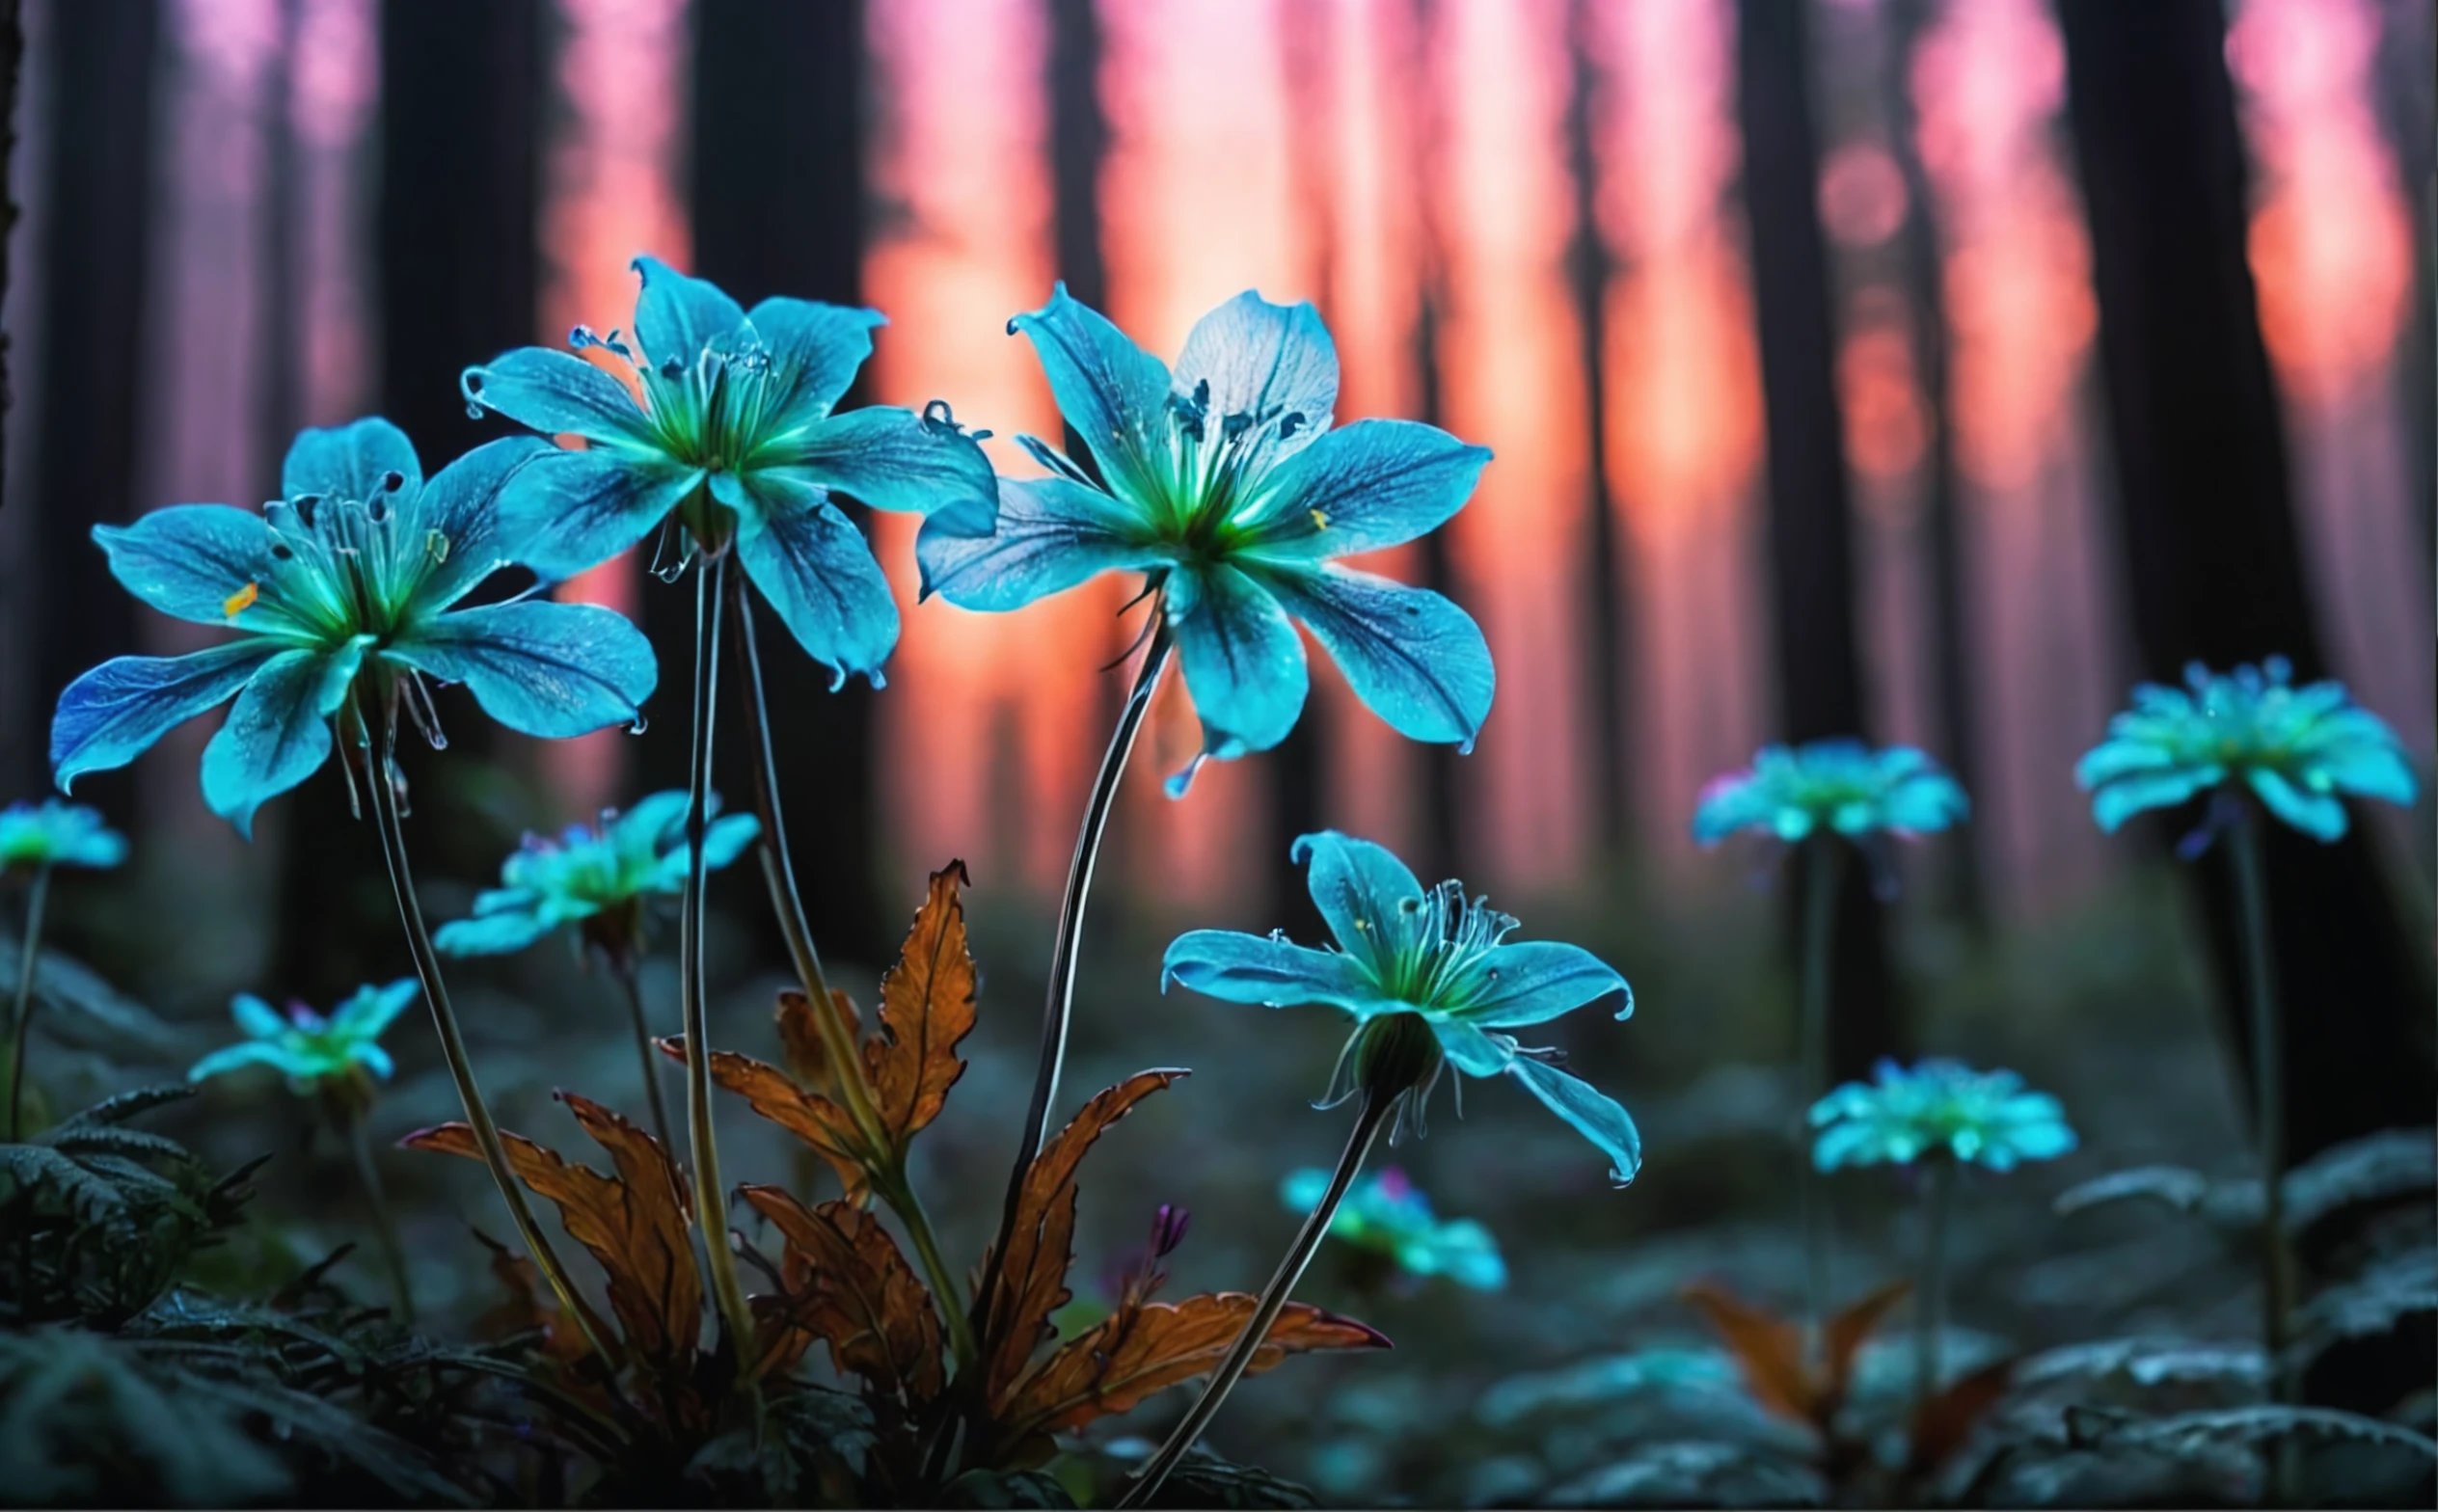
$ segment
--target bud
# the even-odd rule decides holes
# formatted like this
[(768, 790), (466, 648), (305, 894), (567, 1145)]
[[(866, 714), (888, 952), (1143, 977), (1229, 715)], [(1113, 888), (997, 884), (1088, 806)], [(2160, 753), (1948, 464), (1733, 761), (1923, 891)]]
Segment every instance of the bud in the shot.
[(1445, 1067), (1444, 1053), (1427, 1020), (1422, 1014), (1404, 1011), (1371, 1019), (1359, 1029), (1341, 1066), (1351, 1059), (1352, 1081), (1346, 1092), (1361, 1091), (1368, 1105), (1395, 1109), (1396, 1121), (1391, 1135), (1392, 1143), (1400, 1142), (1409, 1130), (1417, 1137), (1423, 1135), (1425, 1106)]

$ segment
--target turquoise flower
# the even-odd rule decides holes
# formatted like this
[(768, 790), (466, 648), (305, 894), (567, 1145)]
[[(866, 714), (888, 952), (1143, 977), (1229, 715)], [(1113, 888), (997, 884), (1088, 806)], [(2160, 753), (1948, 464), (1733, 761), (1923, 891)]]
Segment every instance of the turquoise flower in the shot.
[[(1060, 285), (1049, 305), (1010, 322), (1032, 338), (1062, 413), (1099, 465), (1097, 476), (1036, 437), (1017, 438), (1050, 476), (999, 480), (997, 528), (977, 538), (928, 521), (917, 542), (924, 591), (972, 610), (1011, 610), (1112, 570), (1142, 571), (1172, 632), (1204, 733), (1204, 755), (1227, 759), (1274, 746), (1293, 728), (1307, 694), (1308, 673), (1297, 620), (1335, 657), (1361, 699), (1405, 736), (1470, 748), (1493, 701), (1494, 666), (1476, 622), (1443, 596), (1334, 565), (1329, 559), (1406, 543), (1439, 526), (1465, 504), (1490, 453), (1424, 423), (1368, 418), (1332, 430), (1340, 369), (1331, 338), (1311, 305), (1275, 306), (1247, 291), (1204, 316), (1188, 337), (1174, 373)], [(1181, 794), (1191, 767), (1170, 784)]]
[[(1353, 1246), (1385, 1256), (1409, 1275), (1422, 1278), (1445, 1275), (1462, 1286), (1483, 1290), (1503, 1290), (1507, 1273), (1496, 1240), (1482, 1225), (1470, 1219), (1439, 1221), (1426, 1196), (1395, 1167), (1359, 1177), (1331, 1219), (1328, 1233)], [(1281, 1184), (1281, 1200), (1290, 1211), (1307, 1215), (1318, 1207), (1330, 1185), (1331, 1173), (1316, 1167), (1293, 1171)]]
[(334, 1079), (353, 1078), (359, 1066), (371, 1077), (385, 1081), (394, 1073), (393, 1062), (376, 1040), (420, 991), (418, 980), (409, 977), (384, 986), (363, 986), (326, 1019), (303, 1003), (291, 1003), (284, 1016), (252, 994), (238, 994), (232, 1001), (232, 1019), (249, 1038), (202, 1058), (187, 1073), (193, 1083), (255, 1065), (270, 1066), (284, 1074), (291, 1092), (309, 1094)]
[(1814, 1162), (1819, 1171), (1881, 1163), (1910, 1164), (1930, 1153), (1945, 1152), (1957, 1160), (2006, 1172), (2022, 1161), (2051, 1159), (2074, 1149), (2077, 1140), (2056, 1097), (2026, 1090), (2021, 1076), (2006, 1069), (1979, 1073), (1953, 1060), (1924, 1059), (1909, 1070), (1885, 1059), (1879, 1063), (1874, 1083), (1847, 1083), (1813, 1104), (1808, 1119), (1815, 1130)]
[(987, 536), (993, 517), (993, 473), (980, 449), (936, 401), (921, 415), (890, 406), (833, 413), (872, 348), (871, 331), (885, 322), (878, 311), (772, 297), (746, 311), (718, 287), (646, 256), (632, 263), (641, 279), (632, 347), (614, 331), (605, 339), (579, 326), (570, 344), (605, 350), (630, 370), (633, 387), (575, 354), (527, 346), (463, 373), (467, 400), (546, 435), (576, 434), (587, 443), (518, 476), (501, 508), (531, 530), (523, 560), (545, 578), (567, 578), (629, 548), (673, 516), (688, 534), (683, 553), (735, 549), (740, 564), (808, 653), (833, 669), (835, 687), (858, 673), (875, 683), (900, 633), (897, 606), (863, 536), (831, 500), (842, 494), (874, 508), (930, 513), (938, 530)]
[(98, 811), (47, 798), (38, 803), (20, 801), (0, 810), (0, 875), (16, 870), (38, 871), (62, 865), (103, 870), (120, 865), (129, 850), (123, 836), (108, 828)]
[(127, 765), (174, 727), (233, 697), (235, 707), (204, 750), (201, 780), (206, 803), (249, 837), (256, 808), (317, 771), (332, 752), (331, 721), (363, 686), (389, 737), (399, 706), (439, 744), (437, 717), (423, 678), (465, 684), (489, 716), (528, 736), (567, 737), (636, 719), (658, 676), (649, 642), (619, 614), (594, 606), (520, 600), (459, 608), (460, 602), (520, 549), (494, 503), (502, 487), (548, 446), (533, 437), (495, 442), (465, 455), (426, 482), (410, 442), (389, 421), (369, 418), (337, 429), (303, 431), (286, 455), (280, 499), (256, 511), (221, 505), (176, 505), (149, 512), (129, 526), (95, 526), (115, 577), (139, 599), (173, 617), (240, 630), (240, 638), (180, 658), (120, 657), (82, 675), (62, 695), (52, 729), (51, 761), (62, 791), (86, 772)]
[(1693, 822), (1693, 837), (1707, 847), (1742, 830), (1764, 830), (1792, 845), (1824, 828), (1858, 842), (1881, 832), (1909, 836), (1944, 829), (1967, 816), (1970, 803), (1963, 789), (1927, 755), (1911, 747), (1894, 746), (1875, 750), (1853, 739), (1832, 739), (1794, 747), (1774, 744), (1757, 751), (1751, 770), (1718, 776), (1702, 791)]
[[(444, 924), (434, 941), (441, 952), (456, 956), (505, 954), (523, 950), (564, 923), (580, 923), (587, 939), (616, 954), (639, 945), (645, 904), (653, 896), (679, 896), (686, 880), (690, 854), (685, 832), (688, 793), (676, 789), (649, 796), (625, 814), (606, 811), (597, 825), (574, 825), (555, 838), (528, 835), (503, 865), (501, 888), (483, 891), (475, 900), (474, 917)], [(759, 836), (759, 822), (751, 815), (721, 818), (707, 824), (703, 842), (706, 869), (725, 867)]]
[(2349, 824), (2342, 793), (2409, 805), (2417, 796), (2417, 783), (2397, 736), (2378, 716), (2353, 704), (2343, 684), (2327, 680), (2295, 688), (2288, 661), (2273, 657), (2258, 667), (2243, 664), (2228, 674), (2214, 674), (2196, 662), (2186, 669), (2186, 689), (2146, 684), (2135, 688), (2132, 707), (2111, 717), (2106, 740), (2084, 756), (2076, 768), (2076, 782), (2093, 796), (2093, 814), (2103, 830), (2114, 831), (2136, 812), (2178, 805), (2206, 790), (2239, 780), (2287, 824), (2324, 841), (2335, 841)]
[(1270, 1006), (1321, 1004), (1339, 1008), (1358, 1021), (1327, 1100), (1352, 1094), (1345, 1074), (1376, 1045), (1392, 1043), (1400, 1028), (1425, 1024), (1437, 1050), (1405, 1080), (1414, 1093), (1401, 1111), (1417, 1124), (1444, 1059), (1471, 1077), (1513, 1077), (1612, 1158), (1615, 1182), (1629, 1182), (1639, 1166), (1639, 1137), (1622, 1106), (1555, 1065), (1558, 1052), (1526, 1049), (1501, 1029), (1543, 1023), (1614, 991), (1624, 997), (1616, 1017), (1631, 1016), (1633, 996), (1622, 976), (1580, 947), (1553, 942), (1504, 942), (1518, 921), (1466, 896), (1454, 880), (1425, 890), (1402, 862), (1376, 844), (1327, 831), (1300, 837), (1291, 854), (1308, 865), (1310, 892), (1336, 938), (1337, 949), (1311, 949), (1283, 937), (1202, 930), (1179, 936), (1165, 954), (1163, 979), (1223, 1000)]

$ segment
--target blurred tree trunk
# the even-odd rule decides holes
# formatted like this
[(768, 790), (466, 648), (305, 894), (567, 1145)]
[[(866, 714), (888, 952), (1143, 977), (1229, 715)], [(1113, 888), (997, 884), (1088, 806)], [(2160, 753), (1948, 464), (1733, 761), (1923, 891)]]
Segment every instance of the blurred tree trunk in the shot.
[[(1828, 265), (1817, 212), (1818, 153), (1813, 122), (1803, 0), (1739, 0), (1738, 111), (1745, 150), (1745, 202), (1749, 224), (1768, 452), (1768, 544), (1782, 736), (1791, 742), (1865, 735), (1865, 703), (1856, 631), (1847, 471), (1837, 392)], [(1831, 991), (1830, 1068), (1841, 1078), (1863, 1074), (1874, 1057), (1897, 1051), (1900, 1035), (1882, 916), (1861, 869), (1849, 866), (1839, 891)], [(1790, 892), (1800, 892), (1799, 868), (1789, 868)]]
[(262, 214), (261, 386), (257, 402), (258, 448), (265, 497), (278, 483), (271, 473), (284, 454), (301, 418), (300, 385), (299, 298), (289, 296), (298, 289), (298, 145), (294, 120), (294, 62), (301, 22), (302, 0), (277, 0), (275, 41), (261, 74), (261, 111), (266, 151)]
[[(865, 7), (857, 0), (814, 5), (796, 0), (701, 0), (696, 9), (692, 183), (696, 273), (719, 284), (747, 307), (773, 295), (851, 305), (861, 303), (861, 265), (868, 219), (864, 172)], [(850, 959), (880, 962), (897, 942), (885, 921), (904, 918), (910, 903), (881, 904), (875, 767), (875, 689), (859, 678), (832, 694), (827, 671), (809, 658), (756, 598), (757, 631), (782, 796), (809, 923), (821, 947)], [(664, 648), (691, 645), (691, 595), (647, 582), (656, 642)], [(723, 742), (724, 794), (741, 806), (751, 795), (747, 749), (733, 738)], [(861, 528), (870, 529), (868, 511), (840, 501)], [(774, 920), (758, 907), (752, 913), (777, 945)], [(868, 397), (860, 379), (849, 405)], [(682, 760), (683, 742), (663, 742)]]
[[(1443, 427), (1446, 419), (1439, 339), (1446, 286), (1445, 229), (1435, 192), (1445, 184), (1445, 110), (1435, 86), (1439, 49), (1439, 0), (1411, 0), (1405, 39), (1410, 50), (1395, 72), (1406, 82), (1405, 117), (1413, 133), (1412, 179), (1422, 202), (1416, 231), (1418, 307), (1413, 331), (1417, 420)], [(1454, 745), (1421, 744), (1418, 765), (1422, 785), (1414, 854), (1405, 858), (1424, 884), (1463, 876), (1467, 857), (1459, 751)], [(1449, 528), (1430, 531), (1415, 543), (1420, 586), (1449, 595), (1452, 584)]]
[[(1900, 234), (1911, 312), (1913, 363), (1929, 413), (1929, 447), (1922, 464), (1925, 491), (1922, 520), (1928, 561), (1931, 648), (1938, 718), (1939, 758), (1968, 792), (1978, 796), (1980, 772), (1972, 685), (1972, 633), (1964, 608), (1968, 569), (1961, 532), (1961, 498), (1954, 445), (1948, 319), (1943, 295), (1943, 264), (1934, 191), (1921, 155), (1910, 76), (1916, 43), (1926, 26), (1933, 0), (1894, 0), (1888, 18), (1885, 91), (1893, 152), (1905, 181), (1907, 211)], [(1946, 901), (1963, 923), (1978, 931), (1988, 923), (1976, 824), (1964, 824), (1939, 836), (1938, 854), (1946, 873)]]
[(2380, 116), (2397, 157), (2405, 203), (2410, 214), (2411, 299), (2406, 326), (2394, 357), (2408, 450), (2405, 472), (2424, 557), (2438, 550), (2438, 278), (2433, 278), (2433, 258), (2438, 256), (2438, 152), (2433, 152), (2432, 44), (2438, 40), (2438, 22), (2427, 0), (2391, 0), (2384, 17), (2386, 31), (2379, 52), (2374, 89)]
[[(10, 284), (10, 247), (18, 216), (13, 170), (24, 50), (21, 0), (0, 0), (0, 301), (4, 301)], [(9, 368), (11, 332), (0, 326), (0, 506), (5, 506), (6, 446), (6, 417), (13, 399)]]
[[(2120, 519), (2137, 643), (2146, 676), (2169, 683), (2194, 659), (2219, 668), (2282, 653), (2305, 680), (2328, 673), (2304, 583), (2280, 417), (2245, 253), (2245, 164), (2224, 56), (2224, 19), (2217, 0), (2062, 0), (2071, 122), (2090, 218), (2101, 361), (2119, 478)], [(2276, 964), (2286, 1011), (2290, 1162), (2382, 1126), (2427, 1123), (2438, 1090), (2429, 1039), (2433, 1004), (2424, 947), (2410, 939), (2364, 829), (2325, 846), (2271, 824), (2267, 853)], [(2249, 1072), (2242, 1007), (2239, 920), (2224, 853), (2193, 868), (2230, 1036)]]
[[(156, 0), (127, 0), (120, 5), (62, 4), (50, 11), (53, 118), (47, 123), (41, 191), (45, 226), (41, 260), (44, 338), (38, 367), (41, 398), (32, 469), (32, 514), (21, 541), (29, 568), (18, 579), (31, 602), (19, 609), (34, 660), (29, 722), (42, 733), (21, 742), (28, 770), (12, 773), (11, 794), (48, 790), (47, 733), (59, 694), (73, 678), (101, 660), (136, 651), (134, 603), (109, 575), (104, 555), (89, 538), (94, 524), (125, 522), (136, 513), (137, 412), (154, 164), (154, 87), (161, 9)], [(123, 773), (88, 777), (77, 796), (119, 809), (129, 790)]]

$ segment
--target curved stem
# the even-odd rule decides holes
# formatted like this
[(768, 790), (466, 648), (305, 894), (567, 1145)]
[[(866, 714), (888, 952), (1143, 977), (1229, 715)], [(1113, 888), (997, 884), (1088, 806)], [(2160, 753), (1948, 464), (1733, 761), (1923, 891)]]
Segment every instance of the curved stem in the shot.
[(599, 952), (610, 973), (619, 982), (627, 1007), (655, 1132), (664, 1149), (674, 1154), (676, 1147), (660, 1079), (660, 1058), (655, 1055), (639, 982), (638, 964), (629, 951), (606, 951)]
[(704, 924), (706, 863), (704, 845), (715, 722), (720, 598), (724, 587), (727, 554), (711, 554), (697, 568), (696, 634), (689, 798), (686, 820), (689, 864), (681, 904), (681, 1006), (686, 1053), (688, 1124), (698, 1222), (702, 1229), (713, 1291), (739, 1360), (753, 1360), (755, 1328), (728, 1238), (725, 1200), (715, 1137), (710, 1068)]
[(618, 1358), (606, 1345), (610, 1335), (584, 1299), (535, 1219), (507, 1156), (498, 1126), (476, 1081), (470, 1054), (441, 973), (439, 958), (420, 911), (404, 843), (401, 819), (387, 742), (375, 744), (358, 694), (349, 711), (352, 739), (363, 755), (370, 804), (406, 939), (467, 1120), (524, 1244), (552, 1289), (561, 1310), (574, 1319), (593, 1353), (613, 1366)]
[(1931, 1156), (1924, 1197), (1924, 1251), (1916, 1299), (1914, 1408), (1917, 1420), (1938, 1389), (1945, 1320), (1945, 1248), (1956, 1177), (1955, 1160), (1942, 1153)]
[(33, 991), (51, 870), (47, 864), (37, 868), (30, 887), (25, 926), (20, 944), (21, 957), (15, 999), (6, 1133), (8, 1142), (14, 1143), (19, 1139), (22, 1097), (29, 1048), (29, 1032), (36, 1006)]
[[(2258, 816), (2250, 801), (2238, 801), (2228, 827), (2244, 936), (2248, 1020), (2255, 1100), (2254, 1122), (2264, 1202), (2260, 1240), (2263, 1278), (2262, 1341), (2269, 1370), (2272, 1401), (2293, 1401), (2295, 1385), (2286, 1360), (2296, 1287), (2294, 1258), (2285, 1232), (2284, 1157), (2286, 1145), (2282, 1017), (2272, 956)], [(2273, 1504), (2292, 1504), (2298, 1470), (2290, 1438), (2274, 1450), (2267, 1498)]]
[(1800, 998), (1800, 1104), (1796, 1120), (1798, 1205), (1805, 1256), (1807, 1324), (1815, 1342), (1828, 1315), (1832, 1288), (1826, 1198), (1811, 1154), (1809, 1110), (1829, 1089), (1830, 975), (1834, 944), (1835, 900), (1841, 873), (1840, 842), (1828, 834), (1815, 834), (1804, 845), (1803, 900)]
[(346, 1135), (360, 1186), (371, 1215), (383, 1261), (392, 1284), (401, 1321), (411, 1326), (416, 1321), (416, 1309), (405, 1256), (369, 1141), (367, 1117), (360, 1110), (350, 1109), (344, 1116)]
[(1201, 1436), (1246, 1370), (1312, 1259), (1336, 1212), (1396, 1103), (1396, 1097), (1380, 1098), (1368, 1095), (1321, 1202), (1309, 1216), (1261, 1296), (1254, 1313), (1184, 1418), (1136, 1475), (1116, 1507), (1139, 1507), (1153, 1496)]
[[(880, 1166), (889, 1147), (862, 1073), (860, 1050), (837, 1013), (826, 1011), (831, 996), (810, 931), (796, 878), (778, 790), (753, 615), (744, 580), (738, 579), (730, 594), (745, 690), (743, 702), (754, 762), (757, 810), (762, 825), (761, 857), (773, 907), (806, 995), (814, 1007), (813, 1018), (850, 1117)], [(956, 1273), (943, 1260), (931, 1219), (904, 1171), (873, 1169), (874, 1188), (905, 1223), (930, 1282), (961, 1371), (979, 1363), (979, 1350)]]

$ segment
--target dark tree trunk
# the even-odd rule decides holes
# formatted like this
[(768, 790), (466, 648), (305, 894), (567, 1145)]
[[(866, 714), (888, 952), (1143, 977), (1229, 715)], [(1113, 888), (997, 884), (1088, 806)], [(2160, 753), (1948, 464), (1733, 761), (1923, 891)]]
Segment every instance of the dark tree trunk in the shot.
[(297, 209), (298, 146), (293, 116), (294, 57), (301, 22), (301, 0), (278, 0), (276, 40), (262, 76), (262, 116), (266, 152), (262, 215), (261, 389), (258, 399), (259, 458), (264, 473), (261, 485), (267, 495), (277, 485), (271, 471), (279, 466), (298, 425), (300, 364), (296, 255), (299, 233)]
[(2438, 153), (2433, 152), (2432, 46), (2438, 36), (2428, 0), (2390, 0), (2375, 84), (2379, 113), (2394, 149), (2411, 220), (2412, 299), (2395, 359), (2408, 452), (2405, 470), (2423, 558), (2438, 549), (2438, 279), (2433, 279), (2433, 258), (2438, 256)]
[[(858, 0), (813, 5), (797, 0), (703, 0), (696, 8), (693, 169), (694, 272), (719, 284), (747, 307), (772, 295), (857, 305), (867, 220), (864, 170), (865, 8)], [(907, 899), (882, 905), (878, 878), (880, 840), (875, 781), (875, 690), (859, 679), (832, 694), (827, 671), (810, 659), (757, 599), (758, 635), (784, 806), (810, 925), (823, 948), (853, 959), (879, 961), (897, 944), (891, 922), (910, 911)], [(691, 645), (691, 595), (648, 583), (658, 644)], [(743, 745), (724, 742), (726, 791), (736, 803), (752, 792)], [(852, 505), (847, 511), (868, 530), (868, 513)]]
[[(1972, 685), (1972, 632), (1964, 608), (1968, 568), (1961, 531), (1961, 498), (1954, 444), (1948, 323), (1943, 295), (1943, 267), (1934, 189), (1922, 159), (1910, 75), (1917, 40), (1925, 28), (1931, 0), (1896, 0), (1888, 16), (1885, 91), (1894, 155), (1906, 183), (1907, 214), (1901, 230), (1904, 274), (1911, 305), (1913, 360), (1930, 418), (1922, 520), (1927, 556), (1930, 624), (1940, 759), (1967, 792), (1978, 796), (1980, 772)], [(1948, 903), (1960, 920), (1977, 931), (1988, 923), (1976, 826), (1967, 823), (1940, 836)]]
[[(21, 542), (27, 562), (41, 564), (19, 580), (31, 603), (19, 608), (34, 659), (32, 724), (47, 733), (59, 694), (73, 678), (100, 661), (136, 650), (134, 603), (109, 575), (104, 554), (89, 538), (94, 524), (126, 522), (144, 506), (136, 498), (137, 413), (154, 166), (154, 81), (161, 9), (156, 0), (127, 0), (120, 5), (60, 4), (51, 11), (53, 85), (42, 189), (46, 226), (41, 254), (45, 334), (40, 364), (41, 420), (32, 473), (32, 515)], [(13, 793), (47, 789), (47, 735), (22, 742), (31, 770), (16, 774)], [(109, 772), (86, 779), (77, 796), (119, 809), (128, 792), (126, 775)]]
[[(1097, 89), (1103, 49), (1096, 0), (1048, 0), (1049, 45), (1047, 69), (1051, 118), (1051, 152), (1056, 266), (1071, 296), (1097, 310), (1104, 306), (1107, 294), (1106, 265), (1100, 239), (1098, 186), (1109, 145), (1110, 131)], [(1090, 448), (1072, 444), (1069, 454), (1088, 464)]]
[[(2059, 9), (2068, 56), (2070, 117), (2091, 225), (2102, 370), (2120, 483), (2120, 520), (2137, 645), (2146, 676), (2171, 682), (2191, 660), (2219, 668), (2282, 653), (2304, 679), (2328, 671), (2304, 585), (2280, 416), (2245, 254), (2245, 164), (2224, 56), (2224, 19), (2217, 0), (2064, 0)], [(2433, 1007), (2424, 947), (2409, 938), (2368, 839), (2359, 828), (2338, 845), (2321, 845), (2271, 824), (2267, 856), (2275, 959), (2286, 1009), (2290, 1164), (2347, 1138), (2391, 1125), (2427, 1123), (2438, 1090), (2428, 1038)], [(2231, 1039), (2245, 1063), (2239, 918), (2224, 855), (2193, 868)]]
[[(1417, 420), (1444, 426), (1446, 411), (1439, 344), (1446, 287), (1445, 228), (1431, 189), (1443, 182), (1446, 122), (1433, 73), (1440, 49), (1438, 0), (1411, 0), (1409, 52), (1398, 70), (1407, 82), (1407, 117), (1413, 134), (1412, 181), (1423, 199), (1417, 228), (1418, 301), (1413, 338), (1413, 359), (1417, 383)], [(1460, 756), (1456, 746), (1431, 743), (1420, 747), (1421, 799), (1415, 854), (1405, 858), (1424, 884), (1463, 876), (1467, 859)], [(1415, 542), (1421, 586), (1446, 594), (1452, 582), (1448, 527), (1442, 527)]]
[[(24, 50), (21, 0), (0, 0), (0, 300), (6, 300), (11, 272), (9, 250), (18, 216), (12, 170), (17, 138), (16, 122)], [(0, 327), (0, 507), (5, 507), (6, 446), (5, 421), (13, 397), (9, 367), (11, 333)]]
[[(1745, 201), (1749, 223), (1768, 451), (1768, 543), (1782, 735), (1791, 742), (1864, 735), (1865, 702), (1856, 642), (1847, 472), (1834, 367), (1829, 275), (1816, 202), (1818, 172), (1803, 0), (1741, 0), (1738, 54), (1739, 118), (1745, 148)], [(1838, 1076), (1861, 1075), (1875, 1057), (1898, 1050), (1899, 1028), (1881, 913), (1869, 890), (1851, 867), (1839, 894), (1831, 994), (1830, 1066)]]

